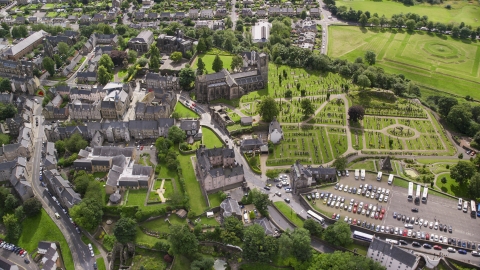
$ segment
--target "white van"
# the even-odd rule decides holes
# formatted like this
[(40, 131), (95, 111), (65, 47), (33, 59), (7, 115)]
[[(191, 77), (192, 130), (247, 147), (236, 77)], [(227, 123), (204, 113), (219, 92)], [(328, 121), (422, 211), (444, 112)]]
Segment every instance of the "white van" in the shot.
[(354, 177), (355, 175), (355, 180), (358, 180), (359, 179), (360, 171), (361, 170), (357, 169), (355, 171)]
[(377, 181), (381, 181), (382, 177), (382, 172), (378, 172), (377, 177)]
[(56, 211), (55, 216), (57, 219), (60, 219), (60, 216)]
[(460, 210), (462, 209), (463, 202), (462, 198), (459, 198), (458, 205), (457, 207), (459, 211)]
[(390, 174), (388, 180), (388, 184), (391, 185), (392, 185), (394, 179), (394, 175), (392, 174)]

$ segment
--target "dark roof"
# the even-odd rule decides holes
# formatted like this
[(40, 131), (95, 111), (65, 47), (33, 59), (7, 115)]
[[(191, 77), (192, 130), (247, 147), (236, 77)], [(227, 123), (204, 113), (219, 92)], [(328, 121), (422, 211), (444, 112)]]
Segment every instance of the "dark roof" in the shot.
[(388, 156), (385, 158), (380, 160), (381, 170), (382, 171), (387, 171), (389, 172), (393, 171), (391, 161), (389, 156)]
[(237, 201), (233, 199), (229, 198), (221, 202), (220, 207), (224, 210), (223, 215), (224, 217), (228, 217), (232, 215), (232, 214), (241, 215), (241, 210)]
[(182, 120), (180, 126), (181, 129), (185, 131), (194, 130), (198, 130), (200, 127), (200, 122), (197, 120)]
[(388, 256), (412, 268), (416, 265), (417, 257), (413, 254), (396, 246), (386, 242), (380, 239), (375, 237), (371, 243), (369, 247), (369, 249), (383, 253), (386, 256)]

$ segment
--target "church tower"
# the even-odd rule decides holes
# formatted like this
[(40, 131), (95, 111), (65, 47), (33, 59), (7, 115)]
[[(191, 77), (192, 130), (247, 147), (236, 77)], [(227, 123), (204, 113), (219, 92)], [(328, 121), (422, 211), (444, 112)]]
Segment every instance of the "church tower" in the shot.
[(259, 71), (261, 76), (262, 76), (264, 83), (265, 86), (267, 86), (268, 82), (268, 56), (267, 54), (262, 52), (258, 55), (257, 64), (257, 68)]

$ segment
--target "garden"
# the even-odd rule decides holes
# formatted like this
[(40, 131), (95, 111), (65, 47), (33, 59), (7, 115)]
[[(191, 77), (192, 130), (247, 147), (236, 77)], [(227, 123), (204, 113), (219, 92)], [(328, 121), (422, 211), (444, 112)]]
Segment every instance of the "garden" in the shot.
[(196, 70), (197, 68), (197, 63), (199, 58), (201, 58), (205, 65), (205, 67), (207, 74), (215, 73), (216, 72), (212, 69), (212, 65), (215, 58), (217, 54), (218, 54), (223, 63), (223, 67), (226, 69), (230, 69), (231, 64), (233, 57), (233, 55), (232, 55), (227, 52), (216, 49), (213, 49), (204, 54), (199, 54), (194, 61), (192, 65), (192, 69)]

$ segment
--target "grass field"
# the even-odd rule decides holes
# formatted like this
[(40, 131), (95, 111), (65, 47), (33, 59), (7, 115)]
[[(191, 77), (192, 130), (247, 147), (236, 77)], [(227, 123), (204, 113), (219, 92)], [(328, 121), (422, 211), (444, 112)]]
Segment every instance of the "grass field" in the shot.
[(242, 264), (240, 267), (241, 270), (255, 270), (259, 269), (266, 270), (285, 270), (292, 269), (294, 268), (284, 266), (280, 267), (278, 267), (265, 263), (245, 263), (247, 264)]
[(147, 189), (137, 189), (139, 190), (134, 189), (130, 189), (128, 192), (127, 205), (134, 205), (143, 206), (145, 203), (147, 193)]
[(219, 206), (222, 201), (221, 202), (220, 194), (218, 191), (217, 193), (213, 193), (208, 195), (209, 200), (210, 202), (210, 206), (211, 208)]
[(167, 263), (162, 258), (167, 254), (160, 252), (147, 250), (139, 248), (135, 248), (135, 255), (133, 259), (133, 265), (132, 269), (139, 270), (139, 269), (152, 270), (161, 270), (167, 268)]
[(222, 147), (223, 145), (223, 143), (213, 130), (210, 130), (212, 129), (206, 127), (202, 127), (203, 144), (208, 148), (218, 147)]
[(293, 211), (291, 207), (286, 204), (285, 202), (281, 201), (276, 201), (278, 202), (274, 202), (275, 206), (292, 222), (298, 227), (304, 228), (303, 227), (303, 225), (304, 223), (302, 219), (298, 217), (298, 216), (295, 211)]
[[(386, 1), (371, 1), (356, 0), (352, 1), (336, 1), (337, 6), (346, 6), (355, 10), (368, 11), (372, 14), (378, 13), (379, 17), (385, 15), (388, 19), (394, 14), (400, 14), (415, 13), (421, 16), (425, 15), (428, 16), (429, 21), (440, 22), (447, 24), (451, 22), (459, 23), (464, 22), (469, 25), (475, 26), (479, 26), (480, 22), (474, 19), (480, 18), (480, 9), (478, 5), (473, 2), (461, 1), (445, 1), (440, 5), (431, 5), (427, 3), (423, 4), (417, 4), (413, 6), (407, 6), (400, 2)], [(453, 8), (449, 9), (444, 8), (448, 3)]]
[[(212, 65), (214, 60), (216, 56), (215, 54), (210, 54), (206, 53), (208, 54), (199, 54), (192, 66), (192, 69), (196, 70), (197, 68), (197, 64), (198, 58), (201, 58), (205, 65), (206, 70), (208, 74), (215, 73), (212, 68)], [(219, 56), (223, 63), (223, 67), (228, 70), (230, 70), (230, 68), (233, 56), (221, 55), (219, 55)]]
[(104, 260), (103, 258), (100, 258), (96, 260), (97, 266), (98, 268), (96, 269), (101, 270), (106, 270), (106, 269), (105, 265)]
[[(165, 218), (159, 218), (154, 220), (146, 222), (142, 226), (150, 230), (159, 232), (170, 233), (170, 228), (169, 230), (170, 225), (166, 222), (165, 223)], [(181, 225), (182, 224), (186, 224), (186, 219), (182, 219), (177, 216), (178, 215), (172, 214), (174, 215), (170, 215), (169, 219), (171, 224), (177, 224)]]
[(178, 101), (175, 107), (174, 112), (177, 112), (180, 116), (182, 118), (195, 118), (195, 119), (199, 118), (198, 114), (191, 110), (181, 103), (179, 102)]
[[(457, 196), (455, 197), (469, 198), (468, 184), (461, 185), (453, 179), (450, 177), (450, 173), (444, 173), (437, 176), (436, 184), (442, 191), (452, 195)], [(444, 176), (447, 180), (446, 184), (442, 184), (441, 180)]]
[(69, 247), (63, 235), (56, 225), (44, 210), (42, 209), (41, 213), (35, 217), (25, 219), (22, 224), (22, 233), (17, 245), (27, 250), (32, 255), (37, 248), (40, 241), (55, 241), (60, 243), (60, 247), (62, 252), (63, 259), (65, 264), (65, 269), (74, 269), (74, 265), (72, 255)]
[(364, 160), (366, 161), (362, 161), (351, 164), (349, 164), (348, 169), (354, 170), (355, 169), (363, 169), (373, 171), (375, 171), (375, 167), (374, 162), (373, 160)]
[(190, 155), (181, 155), (181, 154), (177, 156), (180, 163), (185, 181), (187, 192), (189, 196), (190, 200), (191, 211), (193, 211), (196, 215), (200, 215), (206, 210), (207, 206), (206, 201), (202, 193), (200, 188), (200, 184), (197, 180), (194, 171), (191, 160)]
[[(410, 34), (402, 31), (392, 30), (378, 30), (362, 29), (358, 27), (333, 26), (329, 27), (329, 39), (328, 56), (339, 57), (353, 61), (359, 56), (363, 57), (366, 50), (374, 51), (377, 56), (376, 66), (383, 68), (386, 72), (404, 74), (406, 78), (416, 81), (419, 85), (437, 89), (458, 95), (462, 97), (469, 95), (476, 99), (480, 99), (480, 92), (476, 91), (480, 86), (479, 66), (480, 62), (480, 44), (469, 41), (459, 41), (445, 35), (441, 36), (421, 31)], [(376, 2), (370, 2), (376, 4), (383, 4)], [(398, 9), (393, 12), (398, 13)]]

